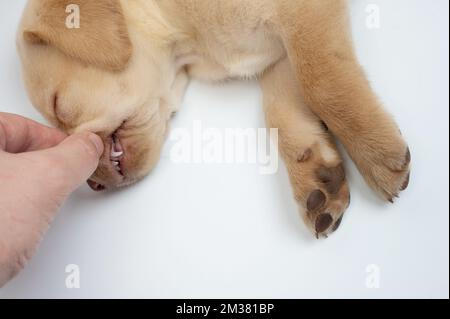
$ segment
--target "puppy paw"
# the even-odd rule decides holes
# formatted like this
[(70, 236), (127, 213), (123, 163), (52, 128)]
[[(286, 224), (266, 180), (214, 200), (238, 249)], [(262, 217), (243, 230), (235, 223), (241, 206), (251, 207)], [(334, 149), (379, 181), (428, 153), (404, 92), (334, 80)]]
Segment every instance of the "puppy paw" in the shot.
[(364, 147), (359, 151), (352, 155), (357, 158), (355, 161), (360, 171), (370, 186), (380, 194), (383, 198), (392, 203), (399, 196), (402, 191), (406, 190), (409, 185), (410, 177), (411, 153), (409, 148), (399, 133), (383, 141), (378, 140), (374, 143), (369, 143), (367, 147)]
[(335, 167), (320, 166), (315, 172), (315, 185), (318, 187), (310, 193), (307, 198), (305, 207), (306, 211), (305, 222), (315, 234), (316, 238), (325, 237), (338, 229), (342, 221), (344, 214), (350, 203), (350, 194), (348, 185), (346, 181), (344, 168), (342, 163)]
[[(289, 165), (291, 179), (295, 193), (295, 197), (303, 213), (305, 223), (317, 238), (326, 237), (338, 229), (341, 224), (344, 214), (350, 203), (350, 194), (345, 175), (345, 170), (336, 149), (325, 144), (308, 148), (300, 154), (295, 165)], [(329, 158), (331, 153), (333, 159), (330, 163), (321, 155), (325, 152)]]

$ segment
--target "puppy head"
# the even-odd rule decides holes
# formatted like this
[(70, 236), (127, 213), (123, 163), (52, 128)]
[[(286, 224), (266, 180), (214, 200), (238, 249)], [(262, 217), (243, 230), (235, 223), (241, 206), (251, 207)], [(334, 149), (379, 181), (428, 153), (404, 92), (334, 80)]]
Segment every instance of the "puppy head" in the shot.
[(30, 0), (27, 6), (19, 29), (17, 43), (23, 67), (23, 75), (28, 93), (33, 104), (51, 123), (70, 134), (81, 131), (92, 131), (101, 136), (105, 145), (105, 151), (98, 169), (89, 182), (92, 187), (97, 190), (128, 185), (144, 177), (151, 170), (158, 160), (167, 130), (170, 113), (161, 102), (164, 84), (162, 79), (156, 75), (162, 72), (157, 64), (146, 56), (143, 42), (130, 38), (125, 18), (119, 0), (77, 0), (80, 16), (80, 28), (69, 28), (66, 23), (70, 12), (65, 11), (73, 1), (67, 0)]

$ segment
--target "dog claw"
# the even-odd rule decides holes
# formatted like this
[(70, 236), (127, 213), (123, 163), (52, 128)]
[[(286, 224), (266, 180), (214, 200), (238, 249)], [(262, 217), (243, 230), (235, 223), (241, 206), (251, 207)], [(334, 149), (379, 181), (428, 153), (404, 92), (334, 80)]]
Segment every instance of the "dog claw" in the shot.
[(409, 172), (401, 188), (401, 191), (403, 191), (407, 189), (409, 185), (410, 179), (410, 174)]

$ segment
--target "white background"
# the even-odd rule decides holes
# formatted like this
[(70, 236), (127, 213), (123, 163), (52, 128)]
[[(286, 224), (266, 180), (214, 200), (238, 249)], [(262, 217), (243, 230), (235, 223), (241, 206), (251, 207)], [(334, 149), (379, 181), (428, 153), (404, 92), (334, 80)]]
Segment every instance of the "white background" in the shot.
[[(374, 87), (389, 110), (394, 114), (410, 144), (413, 155), (413, 173), (410, 187), (394, 205), (382, 203), (366, 186), (352, 164), (347, 161), (353, 199), (341, 229), (327, 240), (316, 241), (301, 222), (284, 167), (275, 175), (261, 176), (256, 165), (176, 165), (170, 161), (168, 146), (157, 169), (144, 182), (120, 192), (96, 194), (85, 187), (76, 192), (58, 216), (35, 257), (23, 273), (0, 291), (0, 298), (59, 297), (217, 298), (305, 298), (315, 297), (334, 298), (347, 297), (366, 298), (433, 297), (449, 297), (449, 228), (448, 173), (449, 99), (448, 0), (384, 0), (375, 1), (353, 0), (351, 4), (354, 33), (358, 53)], [(189, 90), (182, 109), (173, 124), (174, 128), (191, 128), (194, 120), (202, 120), (204, 127), (264, 127), (260, 91), (256, 83), (237, 82), (215, 86), (193, 82)], [(0, 5), (0, 111), (13, 112), (42, 121), (42, 117), (31, 107), (21, 82), (19, 61), (15, 49), (15, 31), (25, 0), (2, 1)], [(379, 4), (381, 9), (381, 29), (370, 31), (365, 25), (367, 3)], [(76, 263), (81, 269), (81, 289), (65, 288), (65, 266)], [(380, 269), (380, 289), (366, 288), (366, 267), (373, 263)]]

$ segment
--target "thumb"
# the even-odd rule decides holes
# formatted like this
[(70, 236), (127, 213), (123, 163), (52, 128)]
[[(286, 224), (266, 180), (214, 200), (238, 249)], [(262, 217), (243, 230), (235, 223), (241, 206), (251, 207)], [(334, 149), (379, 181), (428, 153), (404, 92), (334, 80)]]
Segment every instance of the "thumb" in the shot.
[(104, 145), (101, 138), (96, 134), (88, 132), (74, 134), (70, 136), (57, 146), (50, 149), (45, 150), (41, 152), (49, 161), (55, 165), (56, 174), (61, 177), (64, 188), (70, 193), (80, 186), (94, 173), (98, 166), (100, 157), (102, 156), (104, 149)]

